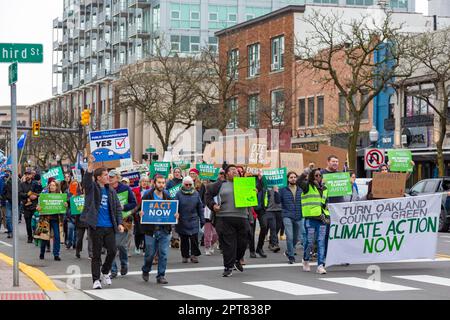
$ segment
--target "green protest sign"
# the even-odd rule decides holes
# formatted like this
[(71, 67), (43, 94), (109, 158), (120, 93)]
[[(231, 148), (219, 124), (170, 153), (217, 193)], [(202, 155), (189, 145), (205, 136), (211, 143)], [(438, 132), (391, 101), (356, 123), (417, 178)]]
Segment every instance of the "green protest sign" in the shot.
[(196, 167), (199, 172), (199, 177), (200, 179), (209, 180), (217, 180), (219, 174), (220, 168), (215, 168), (214, 165), (210, 164), (197, 164)]
[(271, 188), (276, 186), (280, 188), (288, 186), (287, 185), (287, 169), (285, 166), (284, 168), (272, 169), (263, 169), (263, 183), (264, 181), (266, 187)]
[(64, 175), (61, 167), (54, 167), (50, 169), (42, 175), (42, 186), (45, 188), (47, 186), (49, 178), (55, 178), (56, 181), (63, 181), (64, 179)]
[(81, 196), (72, 196), (70, 199), (70, 207), (71, 215), (79, 215), (82, 213), (84, 206), (84, 202), (85, 200), (84, 195), (79, 195)]
[(169, 194), (172, 199), (176, 197), (175, 196), (180, 189), (181, 189), (182, 185), (183, 184), (179, 184), (169, 189), (168, 190)]
[(67, 194), (59, 193), (42, 193), (39, 197), (39, 205), (41, 209), (40, 214), (43, 215), (62, 214), (66, 213), (66, 209), (65, 204), (67, 201)]
[(155, 174), (159, 174), (167, 178), (170, 172), (171, 164), (170, 162), (152, 162), (150, 166), (150, 177), (153, 178)]
[(352, 187), (350, 179), (350, 172), (340, 172), (338, 173), (325, 174), (323, 177), (323, 180), (328, 190), (328, 196), (331, 197), (351, 195), (352, 193)]
[(234, 197), (235, 203), (236, 208), (249, 207), (257, 206), (258, 204), (256, 188), (256, 177), (235, 177), (233, 180)]
[[(117, 193), (117, 195), (122, 206), (128, 204), (128, 191), (123, 191), (125, 192)], [(133, 211), (122, 211), (122, 217), (125, 218), (129, 216), (132, 212)]]
[(180, 160), (178, 161), (174, 161), (172, 162), (172, 166), (173, 168), (177, 168), (177, 167), (181, 169), (182, 170), (186, 170), (190, 168), (191, 162), (187, 160)]
[(412, 172), (413, 170), (411, 160), (412, 162), (412, 155), (410, 150), (388, 150), (388, 155), (389, 161), (390, 171), (397, 172)]

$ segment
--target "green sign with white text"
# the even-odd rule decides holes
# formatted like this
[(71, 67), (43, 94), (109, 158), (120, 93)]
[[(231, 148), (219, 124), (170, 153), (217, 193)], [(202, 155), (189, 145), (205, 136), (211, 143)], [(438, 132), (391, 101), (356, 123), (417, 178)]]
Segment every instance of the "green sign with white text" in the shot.
[(324, 183), (328, 190), (328, 196), (333, 197), (351, 195), (352, 193), (352, 187), (350, 179), (350, 172), (340, 172), (337, 173), (324, 174), (323, 179)]
[(41, 209), (40, 213), (41, 215), (64, 214), (66, 213), (66, 209), (65, 204), (67, 201), (67, 194), (63, 193), (42, 193), (39, 197), (39, 205)]
[(29, 44), (7, 43), (0, 43), (0, 63), (9, 63), (17, 61), (19, 63), (43, 63), (43, 44)]
[(395, 172), (412, 172), (412, 155), (410, 150), (388, 150), (388, 155), (390, 171)]

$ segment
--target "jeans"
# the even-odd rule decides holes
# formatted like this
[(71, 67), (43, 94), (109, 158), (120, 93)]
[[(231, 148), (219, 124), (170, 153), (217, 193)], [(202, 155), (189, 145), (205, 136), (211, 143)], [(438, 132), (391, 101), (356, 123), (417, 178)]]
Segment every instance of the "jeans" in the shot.
[(250, 227), (248, 219), (244, 218), (230, 217), (217, 218), (216, 228), (219, 238), (220, 247), (223, 252), (223, 264), (226, 269), (232, 269), (237, 261), (240, 261), (244, 257), (248, 244), (248, 238)]
[[(95, 228), (97, 229), (90, 228), (88, 233), (90, 237), (92, 242), (93, 256), (91, 262), (91, 270), (93, 282), (100, 279), (100, 272), (103, 274), (108, 274), (110, 271), (117, 251), (115, 237), (115, 233), (112, 227), (108, 228), (100, 227)], [(101, 254), (103, 246), (105, 246), (107, 251), (106, 258), (102, 265)]]
[(295, 247), (300, 238), (300, 243), (303, 244), (304, 226), (303, 220), (294, 220), (290, 218), (283, 218), (283, 222), (285, 229), (286, 240), (287, 246), (287, 253), (289, 258), (294, 258)]
[(151, 270), (154, 257), (157, 251), (159, 256), (158, 261), (158, 267), (157, 278), (165, 277), (165, 273), (167, 265), (168, 256), (171, 234), (166, 232), (162, 230), (158, 230), (154, 232), (153, 236), (145, 235), (145, 243), (146, 247), (144, 259), (144, 264), (142, 268), (143, 273), (149, 273)]
[(8, 200), (6, 203), (6, 224), (8, 233), (12, 233), (13, 232), (12, 221), (12, 202), (11, 204)]
[(73, 245), (75, 248), (76, 244), (76, 237), (75, 224), (69, 221), (68, 220), (67, 227), (68, 230), (66, 243), (68, 248), (72, 247)]
[(304, 253), (303, 258), (305, 261), (309, 261), (314, 242), (317, 241), (318, 265), (325, 265), (326, 253), (328, 239), (329, 225), (325, 224), (319, 220), (309, 218), (305, 220), (306, 236), (304, 246)]
[[(49, 220), (50, 228), (53, 232), (54, 236), (53, 241), (53, 253), (54, 257), (60, 256), (60, 237), (59, 220)], [(40, 253), (42, 257), (45, 253), (46, 247), (49, 245), (50, 241), (48, 240), (41, 240), (41, 242)]]
[[(129, 232), (125, 231), (122, 233), (116, 233), (115, 237), (116, 243), (117, 248), (121, 266), (122, 268), (126, 267), (127, 269), (128, 265), (128, 233)], [(113, 260), (111, 272), (116, 274), (118, 270), (117, 265), (115, 259)]]

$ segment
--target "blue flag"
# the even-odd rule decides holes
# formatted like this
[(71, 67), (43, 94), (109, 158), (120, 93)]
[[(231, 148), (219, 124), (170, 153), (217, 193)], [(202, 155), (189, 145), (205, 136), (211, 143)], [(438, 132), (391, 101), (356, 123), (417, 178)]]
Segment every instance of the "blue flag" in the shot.
[(27, 134), (25, 133), (19, 138), (18, 142), (17, 147), (19, 150), (23, 149), (26, 141)]

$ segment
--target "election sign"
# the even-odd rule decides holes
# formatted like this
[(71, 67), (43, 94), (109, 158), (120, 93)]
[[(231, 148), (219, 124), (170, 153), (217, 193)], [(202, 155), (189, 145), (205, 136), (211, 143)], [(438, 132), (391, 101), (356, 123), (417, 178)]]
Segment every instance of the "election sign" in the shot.
[(389, 160), (390, 170), (396, 172), (412, 172), (412, 155), (410, 150), (388, 150), (388, 156)]
[(377, 170), (381, 164), (385, 163), (385, 150), (383, 149), (366, 149), (365, 152), (364, 163), (365, 161), (365, 170)]
[(336, 265), (347, 263), (353, 264), (378, 263), (411, 259), (435, 259), (440, 210), (442, 195), (438, 194), (429, 195), (413, 197), (356, 202), (329, 204), (331, 219), (326, 262), (327, 266)]
[(84, 202), (85, 200), (84, 195), (79, 195), (81, 196), (72, 196), (70, 199), (70, 207), (71, 215), (80, 215), (82, 212), (84, 208)]
[(42, 215), (65, 214), (66, 210), (65, 204), (67, 201), (67, 194), (63, 193), (42, 193), (39, 197), (39, 205), (41, 209), (40, 214)]
[(268, 188), (272, 187), (277, 186), (281, 188), (287, 186), (287, 168), (283, 167), (285, 168), (271, 169), (263, 169), (263, 178), (265, 183)]
[(340, 172), (337, 173), (324, 174), (323, 179), (326, 186), (328, 190), (328, 197), (334, 197), (341, 196), (352, 195), (352, 187), (350, 179), (350, 172)]
[(95, 162), (104, 162), (116, 160), (127, 159), (131, 159), (130, 144), (128, 134), (128, 128), (122, 129), (116, 129), (101, 131), (95, 131), (89, 133), (90, 143), (90, 150), (92, 154), (95, 158)]
[(128, 178), (130, 181), (130, 185), (128, 186), (132, 188), (140, 186), (139, 185), (139, 182), (141, 177), (139, 172), (130, 172), (128, 173), (121, 173), (121, 177), (124, 178)]
[(171, 162), (162, 162), (154, 161), (156, 162), (152, 162), (150, 166), (150, 177), (153, 178), (155, 174), (159, 174), (167, 178), (170, 172), (171, 164)]
[(256, 177), (236, 177), (233, 179), (234, 199), (236, 208), (248, 207), (257, 206), (258, 204), (256, 186)]
[(177, 219), (176, 221), (175, 215), (178, 211), (178, 200), (142, 200), (142, 207), (143, 215), (141, 218), (141, 224), (159, 224), (157, 225), (166, 224), (177, 224)]
[(51, 168), (46, 172), (42, 175), (42, 185), (44, 188), (47, 186), (49, 178), (55, 178), (56, 181), (63, 181), (64, 179), (64, 175), (61, 167), (55, 167)]
[(214, 165), (210, 164), (205, 164), (201, 163), (196, 165), (196, 168), (199, 172), (199, 178), (203, 180), (217, 180), (219, 174), (220, 168), (215, 168)]
[(168, 190), (169, 194), (172, 199), (175, 198), (176, 195), (179, 190), (181, 189), (182, 185), (181, 183), (169, 189)]

